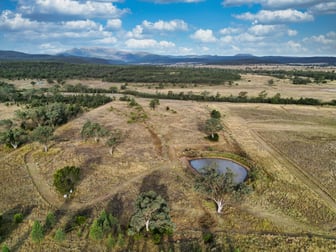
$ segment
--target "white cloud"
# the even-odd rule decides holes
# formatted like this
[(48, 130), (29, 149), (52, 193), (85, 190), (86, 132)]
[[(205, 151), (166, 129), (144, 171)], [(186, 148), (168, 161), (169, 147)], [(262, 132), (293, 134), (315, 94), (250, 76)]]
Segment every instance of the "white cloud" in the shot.
[(106, 28), (113, 29), (120, 29), (122, 25), (122, 21), (119, 19), (109, 19), (108, 21), (107, 19)]
[(12, 30), (16, 30), (33, 29), (38, 27), (39, 26), (39, 22), (30, 20), (22, 17), (22, 15), (18, 13), (14, 13), (8, 10), (6, 10), (1, 13), (0, 20), (0, 27), (1, 29)]
[(251, 33), (257, 36), (260, 36), (269, 35), (279, 31), (279, 29), (282, 29), (282, 25), (266, 25), (259, 24), (252, 26), (249, 30)]
[(104, 38), (95, 40), (96, 43), (101, 44), (115, 44), (118, 40), (114, 37), (106, 37)]
[(336, 4), (335, 0), (334, 2), (327, 1), (329, 2), (324, 2), (316, 5), (310, 8), (310, 11), (314, 13), (323, 14), (336, 14)]
[(286, 44), (286, 46), (287, 50), (292, 52), (293, 53), (301, 53), (306, 51), (306, 47), (305, 49), (299, 42), (292, 41), (288, 41)]
[(162, 4), (177, 3), (195, 3), (204, 1), (206, 0), (146, 0), (144, 1), (158, 3)]
[(297, 8), (308, 8), (313, 6), (317, 4), (325, 2), (325, 0), (225, 0), (221, 3), (225, 6), (238, 6), (243, 5), (260, 4), (264, 7), (270, 9), (276, 9)]
[(128, 48), (138, 49), (155, 48), (164, 48), (175, 47), (175, 45), (173, 42), (163, 41), (157, 41), (153, 39), (130, 39), (125, 42), (125, 43)]
[(76, 21), (72, 21), (62, 22), (61, 25), (67, 30), (97, 30), (102, 31), (103, 29), (102, 25), (95, 22), (91, 20), (74, 20)]
[(298, 22), (302, 22), (313, 21), (314, 17), (310, 13), (306, 12), (302, 12), (295, 10), (291, 9), (288, 9), (284, 10), (275, 10), (277, 11), (262, 10), (259, 12), (255, 14), (249, 12), (239, 15), (234, 16), (239, 19), (253, 21), (251, 22), (258, 23), (258, 22), (265, 23), (277, 23)]
[(294, 36), (297, 35), (297, 31), (295, 30), (288, 29), (285, 25), (270, 25), (256, 24), (258, 25), (254, 25), (248, 29), (249, 33), (250, 33), (256, 36), (269, 36), (278, 37), (286, 35), (290, 36)]
[(200, 29), (195, 32), (195, 33), (191, 35), (191, 38), (198, 40), (205, 43), (212, 42), (216, 42), (217, 40), (213, 33), (214, 32), (210, 29), (205, 29), (207, 30), (201, 29)]
[(20, 12), (27, 15), (41, 14), (48, 15), (53, 15), (78, 16), (86, 18), (92, 18), (96, 17), (103, 18), (108, 18), (119, 17), (129, 11), (126, 9), (122, 10), (113, 5), (112, 1), (107, 2), (95, 1), (86, 1), (64, 0), (34, 0), (36, 1), (28, 0), (20, 0), (21, 4), (19, 8)]
[(289, 29), (287, 31), (287, 35), (290, 36), (295, 36), (299, 33), (295, 30)]
[(136, 27), (132, 29), (132, 31), (127, 32), (127, 37), (132, 38), (142, 38), (143, 36), (143, 27), (139, 25), (136, 26)]
[(336, 32), (330, 32), (324, 35), (317, 35), (309, 37), (304, 39), (305, 42), (312, 42), (325, 45), (332, 45), (336, 50)]
[(225, 36), (220, 38), (220, 40), (224, 43), (233, 43), (233, 36), (229, 35), (227, 35)]
[(265, 38), (261, 36), (257, 36), (246, 32), (241, 34), (240, 34), (234, 38), (237, 39), (235, 40), (242, 42), (250, 42), (254, 43), (255, 42), (261, 41)]
[(187, 23), (182, 20), (176, 19), (175, 20), (167, 21), (160, 20), (156, 22), (150, 22), (146, 20), (145, 19), (142, 23), (142, 27), (149, 30), (166, 31), (175, 31), (180, 30), (185, 31), (189, 28), (188, 27)]
[(228, 28), (224, 28), (219, 31), (219, 32), (221, 35), (225, 35), (236, 34), (241, 32), (241, 29), (237, 28), (227, 27)]

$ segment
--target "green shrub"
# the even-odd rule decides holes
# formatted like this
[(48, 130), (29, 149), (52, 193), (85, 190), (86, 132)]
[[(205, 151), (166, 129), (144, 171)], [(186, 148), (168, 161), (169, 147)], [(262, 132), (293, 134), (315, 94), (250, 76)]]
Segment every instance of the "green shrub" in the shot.
[(57, 242), (61, 242), (64, 241), (65, 237), (65, 235), (64, 231), (60, 228), (55, 232), (54, 240)]
[(15, 214), (13, 218), (14, 222), (14, 223), (18, 224), (22, 222), (23, 220), (23, 214), (22, 213), (19, 213)]
[(211, 134), (207, 136), (207, 139), (211, 141), (217, 142), (219, 140), (219, 136), (218, 133), (213, 133), (215, 134)]
[(45, 238), (44, 237), (43, 229), (40, 222), (36, 220), (35, 221), (32, 228), (31, 234), (31, 238), (34, 243), (38, 243), (43, 242), (41, 241)]
[(54, 214), (54, 213), (51, 212), (47, 214), (45, 222), (45, 227), (44, 225), (45, 230), (49, 230), (53, 228), (55, 226), (56, 222), (56, 218)]
[(87, 218), (86, 216), (82, 216), (80, 215), (75, 217), (75, 221), (76, 225), (81, 226), (86, 222)]
[(203, 233), (203, 240), (205, 244), (208, 244), (213, 242), (214, 241), (214, 237), (212, 233), (208, 232), (207, 231), (204, 235)]
[(67, 166), (57, 171), (54, 175), (54, 185), (58, 191), (62, 194), (68, 194), (71, 190), (73, 191), (76, 184), (79, 181), (80, 177), (80, 168), (73, 166)]
[(10, 252), (10, 250), (5, 243), (2, 247), (2, 250), (0, 251), (5, 252)]
[(221, 118), (221, 113), (220, 112), (216, 110), (212, 110), (210, 116), (211, 114), (211, 118), (216, 118), (217, 119)]

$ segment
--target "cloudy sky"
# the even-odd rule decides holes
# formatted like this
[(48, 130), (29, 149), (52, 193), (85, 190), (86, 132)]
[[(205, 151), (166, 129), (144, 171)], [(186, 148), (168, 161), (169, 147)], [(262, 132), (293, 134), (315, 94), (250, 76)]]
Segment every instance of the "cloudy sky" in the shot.
[(30, 53), (58, 53), (72, 48), (93, 47), (100, 47), (131, 51), (143, 51), (160, 54), (183, 55), (197, 54), (226, 55), (232, 55), (246, 53), (257, 55), (270, 55), (311, 56), (315, 55), (336, 56), (336, 0), (0, 0), (0, 50), (15, 50)]

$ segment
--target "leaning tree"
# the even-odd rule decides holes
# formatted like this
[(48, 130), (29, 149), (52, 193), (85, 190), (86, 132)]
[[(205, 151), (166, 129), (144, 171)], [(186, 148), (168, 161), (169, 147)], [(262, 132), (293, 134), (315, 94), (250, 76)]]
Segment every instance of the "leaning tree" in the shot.
[(112, 156), (114, 152), (118, 145), (122, 143), (123, 139), (123, 135), (121, 130), (117, 129), (110, 132), (109, 137), (106, 142), (106, 144), (109, 148), (109, 152), (111, 156)]

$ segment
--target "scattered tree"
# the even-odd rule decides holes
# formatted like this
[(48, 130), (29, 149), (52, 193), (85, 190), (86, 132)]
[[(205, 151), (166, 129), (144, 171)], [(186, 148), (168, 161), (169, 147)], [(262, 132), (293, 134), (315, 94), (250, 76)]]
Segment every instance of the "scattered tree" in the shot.
[(159, 99), (155, 98), (156, 99), (152, 99), (149, 104), (150, 108), (154, 110), (155, 110), (155, 109), (159, 104), (160, 106), (160, 102)]
[(121, 130), (118, 129), (111, 132), (109, 137), (106, 143), (109, 147), (110, 148), (109, 152), (111, 156), (112, 156), (114, 152), (118, 145), (122, 143), (122, 134)]
[(39, 126), (33, 130), (32, 135), (33, 139), (39, 142), (39, 143), (43, 144), (44, 147), (44, 151), (47, 152), (48, 150), (48, 145), (49, 141), (53, 138), (53, 128), (48, 126)]
[(17, 128), (12, 128), (1, 134), (0, 135), (0, 143), (3, 143), (10, 146), (15, 149), (16, 149), (22, 144), (26, 142), (28, 138), (27, 135), (27, 133), (21, 128), (15, 127)]
[(205, 126), (205, 130), (208, 135), (210, 140), (215, 138), (215, 133), (216, 133), (224, 128), (223, 127), (220, 120), (215, 118), (211, 118), (207, 120), (206, 119)]
[(93, 224), (91, 226), (89, 234), (90, 238), (94, 240), (100, 240), (104, 238), (104, 236), (113, 231), (117, 231), (115, 230), (118, 229), (118, 222), (116, 218), (111, 215), (113, 214), (107, 214), (105, 210), (103, 210), (98, 218), (94, 220)]
[(58, 229), (57, 229), (55, 233), (54, 240), (57, 242), (61, 242), (65, 240), (65, 235), (64, 231), (60, 228)]
[(47, 231), (53, 228), (56, 224), (56, 218), (54, 214), (55, 213), (49, 212), (46, 217), (44, 228), (45, 231)]
[(229, 169), (224, 173), (218, 172), (217, 168), (213, 166), (209, 166), (204, 168), (203, 167), (201, 174), (197, 177), (195, 186), (198, 190), (207, 194), (209, 198), (215, 202), (217, 206), (217, 213), (221, 213), (225, 202), (234, 199), (239, 198), (239, 196), (243, 194), (248, 192), (248, 186), (244, 183), (236, 184), (234, 181), (234, 176), (233, 172)]
[(221, 113), (217, 110), (212, 110), (210, 114), (211, 118), (220, 119), (221, 117)]
[(43, 229), (41, 223), (37, 220), (35, 220), (32, 228), (31, 234), (31, 238), (34, 243), (40, 243), (44, 238)]
[(81, 131), (81, 135), (84, 140), (86, 140), (90, 138), (94, 138), (95, 142), (98, 142), (100, 138), (108, 135), (108, 130), (103, 127), (98, 123), (92, 123), (91, 121), (87, 121), (83, 126)]
[(141, 232), (144, 228), (147, 232), (158, 233), (163, 234), (167, 232), (171, 232), (173, 228), (173, 224), (170, 218), (169, 209), (166, 201), (159, 195), (153, 191), (149, 191), (140, 194), (137, 199), (135, 203), (135, 212), (131, 219), (130, 224), (130, 230), (129, 230), (131, 234)]
[(274, 84), (274, 80), (273, 79), (269, 79), (268, 82), (267, 82), (269, 86), (275, 85)]
[(74, 191), (76, 183), (79, 181), (80, 177), (80, 168), (73, 166), (67, 166), (59, 170), (58, 169), (54, 175), (54, 185), (59, 192), (63, 195), (66, 195)]

